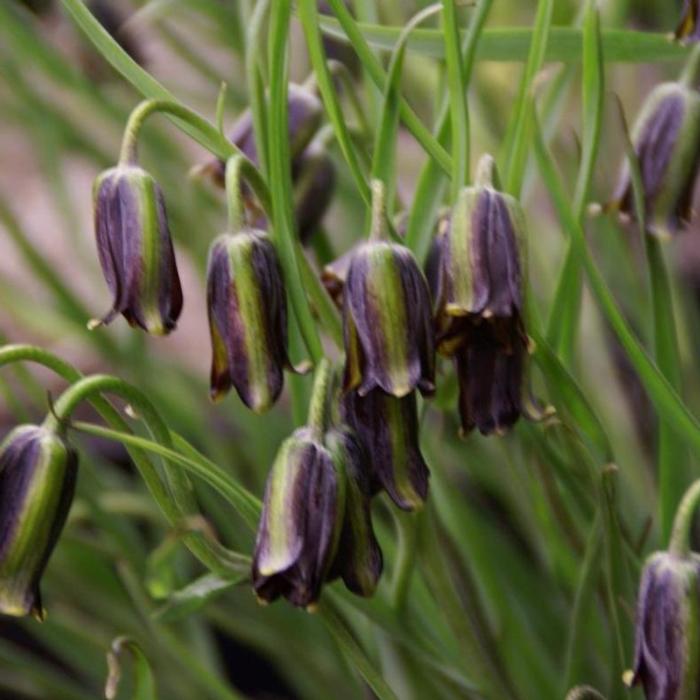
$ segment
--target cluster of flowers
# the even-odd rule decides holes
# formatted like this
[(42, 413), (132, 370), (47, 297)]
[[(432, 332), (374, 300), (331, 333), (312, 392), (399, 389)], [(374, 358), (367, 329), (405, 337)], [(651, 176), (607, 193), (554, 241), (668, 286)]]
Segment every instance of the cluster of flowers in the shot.
[[(324, 582), (339, 576), (355, 594), (371, 595), (381, 574), (382, 557), (371, 523), (370, 499), (383, 489), (400, 509), (416, 510), (427, 497), (429, 472), (418, 445), (417, 391), (429, 398), (435, 390), (436, 351), (454, 361), (459, 382), (459, 409), (463, 432), (477, 428), (484, 434), (505, 431), (524, 413), (523, 388), (528, 345), (523, 318), (523, 269), (524, 215), (518, 202), (500, 190), (494, 159), (483, 156), (474, 185), (463, 189), (451, 211), (441, 217), (424, 274), (410, 250), (388, 235), (381, 182), (374, 185), (375, 206), (370, 239), (351, 251), (346, 271), (334, 280), (343, 313), (345, 364), (341, 389), (335, 393), (332, 371), (319, 367), (309, 421), (284, 442), (269, 474), (253, 562), (252, 582), (259, 598), (268, 602), (282, 595), (295, 605), (309, 607), (318, 599)], [(226, 183), (229, 170), (220, 162), (207, 168), (219, 182), (238, 190), (247, 203), (247, 221), (213, 241), (207, 272), (207, 299), (212, 345), (211, 394), (216, 399), (234, 387), (245, 404), (257, 413), (267, 410), (281, 394), (284, 368), (288, 368), (286, 290), (276, 249), (266, 230), (268, 221), (243, 182)], [(111, 311), (98, 323), (108, 323), (118, 314), (152, 334), (165, 334), (175, 329), (183, 299), (162, 193), (152, 176), (139, 166), (132, 149), (118, 166), (99, 176), (95, 184), (95, 230), (101, 267), (114, 299)], [(38, 582), (70, 509), (78, 458), (66, 443), (61, 427), (19, 426), (0, 445), (0, 612), (42, 615)], [(697, 613), (700, 567), (697, 556), (677, 551), (655, 555), (646, 566), (640, 594), (637, 657), (633, 677), (651, 698), (697, 697), (698, 674)], [(691, 69), (682, 81), (656, 87), (643, 108), (632, 136), (640, 168), (649, 230), (656, 233), (674, 232), (687, 223), (700, 153), (700, 98)], [(289, 123), (298, 230), (309, 233), (317, 227), (332, 193), (332, 165), (315, 139), (323, 113), (317, 96), (295, 85), (289, 92)], [(245, 113), (235, 128), (234, 141), (249, 160), (258, 162), (250, 114)], [(633, 218), (632, 176), (625, 165), (611, 208)], [(697, 35), (697, 3), (688, 3), (683, 36)]]

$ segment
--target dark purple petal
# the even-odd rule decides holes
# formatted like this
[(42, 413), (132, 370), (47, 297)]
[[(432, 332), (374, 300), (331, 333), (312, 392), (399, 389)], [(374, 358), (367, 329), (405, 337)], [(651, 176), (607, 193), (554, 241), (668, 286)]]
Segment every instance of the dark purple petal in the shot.
[(375, 390), (362, 397), (356, 392), (350, 392), (345, 396), (341, 407), (344, 421), (357, 434), (369, 456), (372, 469), (372, 492), (383, 487), (400, 508), (411, 510), (420, 506), (427, 496), (429, 471), (420, 450), (416, 400), (414, 393), (400, 399), (390, 396), (380, 390)]
[[(642, 126), (641, 131), (634, 145), (639, 164), (645, 197), (647, 215), (651, 212), (655, 198), (661, 189), (674, 150), (685, 112), (685, 102), (681, 93), (668, 95), (661, 100)], [(619, 209), (631, 217), (635, 216), (634, 194), (628, 166), (626, 164), (613, 199), (619, 202)]]

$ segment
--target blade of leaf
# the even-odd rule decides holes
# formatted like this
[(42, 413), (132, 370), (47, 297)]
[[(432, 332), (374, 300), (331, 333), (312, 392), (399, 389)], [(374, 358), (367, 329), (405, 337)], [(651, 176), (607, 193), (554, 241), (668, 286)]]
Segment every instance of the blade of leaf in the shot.
[[(604, 62), (599, 15), (596, 3), (590, 0), (586, 8), (583, 31), (583, 52), (582, 113), (583, 135), (582, 156), (576, 188), (574, 210), (579, 220), (583, 218), (599, 149), (604, 97)], [(582, 287), (582, 272), (579, 258), (574, 253), (573, 246), (569, 240), (547, 326), (547, 337), (549, 342), (562, 359), (568, 366), (573, 356), (574, 339), (579, 325)]]
[[(387, 77), (380, 63), (367, 44), (355, 21), (342, 0), (329, 0), (329, 4), (342, 26), (365, 68), (377, 87), (383, 92), (386, 90)], [(435, 159), (446, 173), (450, 173), (451, 163), (449, 155), (420, 120), (405, 100), (401, 98), (400, 107), (400, 115), (404, 123), (431, 158)], [(302, 8), (309, 6), (308, 13), (311, 14), (311, 5), (314, 5), (315, 23), (313, 31), (320, 34), (319, 26), (320, 20), (314, 4), (311, 0), (302, 0), (299, 4), (300, 19), (303, 23), (306, 12), (302, 12)]]
[(502, 156), (505, 190), (517, 198), (519, 198), (528, 156), (530, 121), (532, 110), (528, 105), (533, 98), (531, 91), (535, 77), (543, 65), (549, 34), (554, 4), (553, 0), (539, 0), (530, 50), (517, 97), (502, 146)]
[(533, 114), (533, 131), (535, 151), (539, 168), (563, 227), (569, 231), (575, 246), (576, 254), (580, 256), (593, 294), (600, 309), (609, 322), (657, 409), (673, 427), (677, 436), (686, 440), (696, 448), (700, 450), (700, 425), (656, 366), (629, 327), (618, 307), (607, 284), (595, 264), (587, 247), (583, 228), (574, 215), (545, 143), (536, 114)]
[[(690, 49), (678, 43), (669, 41), (668, 34), (625, 30), (610, 29), (603, 32), (603, 47), (607, 62), (648, 63), (667, 61), (679, 61), (688, 56)], [(518, 27), (501, 27), (485, 30), (476, 55), (476, 61), (522, 62), (527, 60), (533, 36), (533, 29)], [(323, 16), (320, 22), (322, 31), (332, 37), (349, 42), (356, 46), (360, 38), (367, 49), (371, 46), (388, 50), (392, 49), (402, 28), (363, 23), (356, 23), (352, 34), (344, 22)], [(552, 27), (543, 62), (577, 62), (581, 60), (582, 50), (582, 30), (570, 27)], [(441, 30), (423, 29), (416, 31), (409, 42), (408, 50), (439, 59), (445, 59), (444, 37)]]
[[(428, 159), (420, 174), (408, 222), (406, 237), (406, 245), (411, 248), (419, 261), (423, 262), (428, 252), (433, 231), (433, 223), (442, 199), (444, 187), (444, 172), (433, 159)], [(484, 25), (493, 4), (493, 0), (480, 0), (473, 14), (463, 45), (463, 74), (465, 87), (470, 84), (476, 53), (483, 31)], [(450, 104), (449, 95), (446, 95), (437, 122), (437, 141), (442, 144), (446, 143), (450, 133)]]

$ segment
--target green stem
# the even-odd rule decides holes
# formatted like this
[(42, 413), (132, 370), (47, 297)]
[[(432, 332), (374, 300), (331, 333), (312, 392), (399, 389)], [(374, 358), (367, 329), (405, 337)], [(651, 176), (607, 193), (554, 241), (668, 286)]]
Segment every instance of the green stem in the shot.
[(700, 74), (700, 43), (693, 48), (693, 49), (684, 68), (680, 77), (680, 82), (689, 88), (694, 89), (698, 88), (697, 84)]
[(452, 192), (451, 201), (455, 202), (459, 192), (468, 181), (469, 161), (469, 117), (466, 94), (463, 65), (461, 58), (459, 28), (456, 7), (456, 0), (444, 0), (444, 30), (446, 58), (451, 110), (451, 164)]
[(262, 53), (259, 49), (262, 44), (264, 21), (268, 12), (270, 0), (258, 0), (250, 20), (249, 29), (246, 36), (246, 42), (245, 61), (251, 112), (252, 116), (259, 167), (266, 177), (269, 177), (269, 161), (267, 152), (268, 142), (264, 85), (262, 65)]
[(309, 408), (307, 424), (312, 430), (317, 438), (321, 440), (328, 426), (329, 420), (329, 405), (333, 382), (333, 373), (331, 365), (328, 360), (324, 358), (318, 364), (316, 369), (313, 389)]
[(694, 482), (686, 492), (678, 508), (674, 521), (672, 533), (669, 545), (669, 552), (674, 555), (681, 557), (687, 557), (690, 553), (690, 533), (693, 521), (693, 517), (700, 501), (700, 479)]
[(150, 99), (142, 102), (131, 112), (123, 136), (119, 160), (119, 165), (135, 165), (137, 161), (137, 145), (140, 131), (147, 118), (155, 113), (166, 113), (174, 116), (198, 130), (207, 130), (212, 127), (205, 119), (192, 110), (174, 101), (155, 99)]
[(331, 58), (328, 62), (328, 68), (331, 76), (339, 79), (345, 94), (349, 100), (358, 122), (360, 133), (367, 139), (367, 143), (371, 143), (372, 135), (372, 130), (367, 118), (366, 111), (359, 98), (353, 77), (345, 64)]
[(372, 200), (371, 220), (369, 238), (370, 241), (383, 241), (387, 239), (388, 233), (386, 214), (386, 201), (385, 197), (386, 191), (384, 183), (379, 180), (373, 180), (371, 184)]
[[(55, 403), (52, 411), (47, 416), (44, 422), (45, 427), (55, 429), (68, 424), (72, 414), (81, 403), (93, 396), (105, 393), (113, 393), (123, 398), (136, 409), (157, 441), (169, 448), (172, 445), (168, 428), (151, 402), (142, 391), (119, 378), (108, 375), (95, 375), (81, 378), (65, 390)], [(178, 514), (184, 512), (186, 517), (197, 513), (192, 485), (187, 477), (181, 470), (168, 470), (168, 479), (172, 501)]]
[[(434, 159), (428, 159), (421, 172), (409, 219), (405, 242), (420, 262), (424, 261), (429, 249), (433, 228), (433, 222), (441, 197), (444, 172)], [(463, 73), (465, 86), (470, 85), (478, 41), (494, 0), (481, 0), (474, 13), (466, 34), (463, 47)], [(440, 144), (445, 143), (449, 135), (450, 125), (450, 95), (446, 95), (440, 110), (436, 128), (437, 140)]]
[[(380, 91), (384, 92), (386, 88), (387, 76), (376, 56), (372, 53), (362, 32), (342, 0), (329, 0), (329, 4), (351, 42), (366, 70)], [(430, 157), (435, 160), (448, 175), (451, 170), (451, 160), (449, 155), (420, 120), (404, 98), (400, 98), (400, 115), (405, 124)], [(301, 0), (299, 4), (300, 21), (305, 22), (305, 12), (307, 22), (315, 22), (314, 31), (318, 32), (319, 20), (315, 0)]]
[(423, 522), (423, 535), (425, 539), (421, 544), (420, 551), (424, 564), (422, 568), (433, 595), (444, 613), (447, 622), (461, 650), (465, 663), (472, 671), (473, 676), (480, 679), (482, 694), (491, 700), (506, 700), (518, 697), (503, 674), (503, 669), (497, 668), (485, 651), (466, 613), (449, 573), (449, 567), (443, 555), (434, 515), (428, 510)]
[(350, 631), (333, 604), (325, 598), (319, 609), (320, 614), (324, 622), (348, 661), (364, 679), (374, 692), (379, 700), (398, 700), (395, 694), (372, 664)]
[(226, 164), (225, 179), (226, 195), (228, 215), (229, 232), (234, 233), (241, 231), (245, 226), (245, 209), (241, 189), (241, 174), (242, 168), (245, 158), (241, 155), (237, 155), (229, 158)]
[(535, 116), (534, 144), (539, 166), (562, 224), (570, 232), (576, 255), (580, 256), (594, 297), (618, 338), (651, 398), (673, 427), (677, 435), (685, 437), (695, 448), (700, 449), (700, 425), (652, 361), (629, 327), (601, 273), (596, 266), (588, 248), (582, 226), (572, 212), (547, 148), (544, 142), (538, 121)]
[(352, 142), (327, 62), (319, 28), (319, 15), (316, 0), (299, 0), (297, 12), (304, 32), (307, 48), (318, 86), (328, 117), (334, 128), (339, 147), (348, 164), (349, 168), (362, 199), (369, 205), (370, 195), (369, 188), (359, 161), (357, 151), (353, 146)]
[(418, 516), (412, 514), (400, 513), (392, 509), (397, 535), (397, 551), (393, 577), (391, 583), (391, 599), (394, 610), (399, 613), (404, 609), (411, 580), (415, 565), (417, 546)]
[[(68, 381), (76, 383), (85, 379), (79, 371), (55, 355), (41, 348), (29, 345), (9, 345), (0, 348), (0, 367), (11, 363), (26, 361), (36, 363), (48, 368)], [(136, 447), (127, 448), (128, 452), (155, 501), (172, 524), (177, 524), (186, 516), (178, 511), (171, 497), (164, 487), (157, 470), (144, 452)], [(228, 568), (215, 547), (201, 537), (186, 538), (185, 543), (195, 556), (212, 571), (226, 573)], [(130, 427), (113, 406), (99, 394), (94, 394), (88, 397), (90, 402), (107, 423), (127, 435), (131, 434)], [(55, 428), (59, 423), (54, 416), (49, 416)]]

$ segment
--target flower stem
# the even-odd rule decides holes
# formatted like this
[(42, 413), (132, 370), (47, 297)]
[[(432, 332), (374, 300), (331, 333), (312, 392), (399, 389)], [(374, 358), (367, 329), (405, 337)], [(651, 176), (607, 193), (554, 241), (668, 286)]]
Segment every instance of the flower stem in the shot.
[(400, 613), (404, 608), (415, 564), (417, 549), (417, 532), (419, 515), (395, 512), (397, 511), (392, 509), (398, 537), (397, 553), (391, 585), (391, 598), (394, 610)]
[[(158, 443), (170, 448), (172, 444), (169, 430), (148, 398), (138, 389), (118, 378), (106, 375), (96, 375), (88, 377), (80, 377), (58, 399), (44, 422), (46, 428), (56, 430), (68, 422), (72, 413), (83, 400), (95, 401), (104, 393), (113, 393), (129, 401), (140, 413)], [(182, 469), (169, 462), (169, 467), (166, 471), (168, 490), (164, 488), (157, 471), (147, 458), (141, 459), (142, 452), (137, 452), (134, 459), (152, 495), (171, 523), (177, 526), (183, 519), (198, 513), (193, 489), (189, 479)], [(209, 543), (200, 535), (191, 534), (185, 537), (184, 542), (196, 557), (212, 571), (225, 573), (226, 567), (215, 546)], [(118, 424), (118, 429), (129, 432), (129, 426), (119, 417), (119, 421), (108, 421)], [(116, 411), (110, 406), (110, 413)]]
[(226, 166), (225, 180), (228, 214), (229, 232), (234, 233), (240, 231), (245, 227), (245, 211), (241, 189), (241, 174), (244, 157), (239, 154), (228, 159)]
[(371, 184), (372, 200), (372, 207), (370, 231), (369, 237), (370, 241), (382, 241), (387, 239), (388, 234), (386, 218), (386, 189), (384, 183), (375, 179)]
[[(83, 375), (71, 365), (52, 353), (36, 346), (19, 344), (0, 347), (0, 367), (17, 362), (32, 362), (48, 368), (67, 381), (77, 383), (85, 379)], [(187, 516), (179, 511), (164, 486), (156, 468), (143, 450), (135, 446), (126, 445), (128, 452), (155, 501), (172, 524), (177, 524)], [(199, 536), (185, 537), (185, 544), (200, 561), (212, 571), (226, 574), (230, 569), (220, 554), (225, 549), (217, 543), (212, 543)], [(127, 435), (131, 435), (131, 430), (128, 424), (111, 404), (98, 393), (86, 397), (105, 421), (115, 430)], [(55, 429), (61, 421), (53, 417)]]
[(693, 89), (698, 89), (698, 81), (700, 78), (700, 44), (697, 44), (693, 49), (683, 70), (680, 77), (680, 82), (687, 87)]
[[(152, 99), (141, 102), (132, 112), (128, 120), (123, 137), (119, 161), (120, 165), (134, 165), (137, 161), (137, 144), (140, 131), (147, 118), (156, 113), (170, 114), (187, 123), (202, 132), (210, 132), (212, 128), (208, 121), (192, 110), (179, 103), (173, 101)], [(265, 181), (258, 170), (233, 143), (217, 132), (219, 138), (216, 155), (225, 160), (232, 157), (239, 156), (242, 161), (239, 166), (241, 173), (253, 190), (261, 205), (270, 217), (272, 213), (271, 198)]]
[(308, 416), (307, 424), (314, 432), (317, 438), (321, 439), (327, 428), (328, 422), (330, 397), (333, 385), (333, 373), (331, 365), (328, 360), (324, 358), (317, 365)]
[(669, 545), (669, 552), (677, 556), (687, 557), (690, 552), (690, 533), (692, 525), (694, 513), (700, 501), (700, 479), (694, 482), (687, 490), (679, 506), (675, 517)]

